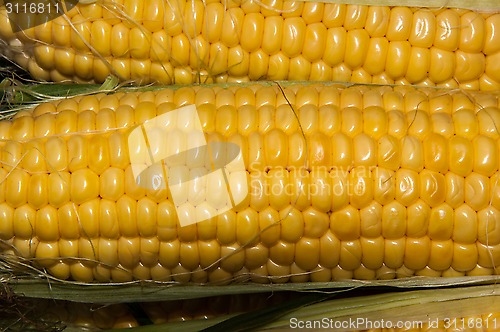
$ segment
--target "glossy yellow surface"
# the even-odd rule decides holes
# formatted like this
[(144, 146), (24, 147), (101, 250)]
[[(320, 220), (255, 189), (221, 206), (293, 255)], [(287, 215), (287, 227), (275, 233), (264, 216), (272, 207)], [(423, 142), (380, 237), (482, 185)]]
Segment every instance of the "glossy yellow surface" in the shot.
[[(197, 86), (140, 93), (88, 96), (41, 105), (11, 120), (2, 122), (0, 204), (0, 238), (13, 246), (14, 251), (23, 257), (36, 259), (36, 264), (58, 278), (82, 281), (129, 281), (135, 279), (154, 279), (201, 282), (228, 280), (242, 274), (257, 282), (269, 282), (268, 276), (276, 282), (326, 281), (347, 278), (367, 279), (425, 275), (442, 276), (495, 274), (500, 261), (499, 135), (495, 129), (500, 116), (498, 96), (457, 92), (444, 96), (439, 90), (392, 87), (300, 85), (285, 86), (286, 100), (276, 85), (251, 85), (247, 87), (211, 88)], [(184, 200), (176, 211), (169, 188), (146, 188), (135, 181), (131, 167), (128, 142), (128, 129), (164, 113), (188, 104), (195, 104), (208, 142), (231, 142), (240, 148), (246, 171), (227, 175), (231, 184), (249, 183), (248, 194), (240, 187), (231, 193), (242, 200), (237, 206), (202, 222), (183, 227), (178, 223), (177, 212), (190, 216), (207, 215), (224, 201), (222, 181), (184, 182), (175, 191)], [(195, 174), (207, 156), (199, 151), (181, 159), (177, 168), (179, 180)], [(168, 145), (156, 146), (172, 152), (194, 144), (181, 136), (172, 136)], [(195, 208), (199, 195), (207, 190), (211, 192), (205, 203)], [(214, 147), (216, 162), (227, 151)], [(175, 121), (190, 127), (189, 121), (181, 117)]]
[[(27, 69), (38, 80), (73, 80), (79, 82), (102, 82), (110, 75), (144, 84), (150, 83), (179, 84), (258, 80), (335, 80), (364, 83), (435, 85), (454, 88), (458, 87), (476, 90), (498, 90), (500, 86), (500, 50), (499, 46), (500, 13), (482, 13), (469, 10), (352, 5), (317, 2), (271, 1), (267, 3), (250, 0), (225, 2), (218, 0), (205, 3), (201, 0), (177, 0), (166, 3), (161, 0), (141, 2), (114, 0), (106, 4), (80, 4), (69, 12), (66, 20), (62, 17), (19, 33), (14, 33), (8, 24), (0, 24), (0, 37), (7, 42), (1, 51)], [(6, 17), (5, 9), (1, 9), (0, 16)]]

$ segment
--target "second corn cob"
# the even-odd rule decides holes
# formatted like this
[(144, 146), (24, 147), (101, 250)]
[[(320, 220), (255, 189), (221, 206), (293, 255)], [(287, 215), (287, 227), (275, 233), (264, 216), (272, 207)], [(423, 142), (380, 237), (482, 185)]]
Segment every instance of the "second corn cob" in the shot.
[[(56, 326), (84, 327), (88, 329), (115, 329), (127, 327), (147, 326), (151, 327), (156, 326), (158, 330), (166, 330), (169, 324), (193, 321), (203, 321), (207, 324), (198, 328), (207, 327), (215, 323), (211, 320), (238, 313), (242, 314), (284, 305), (289, 302), (299, 300), (305, 294), (295, 293), (274, 292), (273, 294), (264, 293), (258, 294), (242, 294), (230, 296), (214, 296), (200, 299), (141, 302), (134, 305), (118, 304), (105, 305), (81, 303), (73, 303), (66, 301), (38, 299), (22, 299), (17, 306), (31, 309), (30, 321), (25, 322), (24, 328), (37, 321)], [(365, 311), (350, 317), (346, 314), (336, 317), (330, 312), (322, 310), (325, 319), (321, 320), (302, 314), (300, 318), (295, 317), (290, 320), (283, 319), (274, 326), (260, 326), (260, 330), (274, 330), (278, 324), (283, 328), (313, 326), (338, 330), (343, 326), (351, 326), (353, 332), (401, 332), (406, 331), (419, 332), (432, 331), (451, 332), (474, 331), (498, 331), (499, 327), (500, 312), (492, 308), (485, 311), (484, 307), (471, 309), (472, 304), (466, 304), (468, 314), (464, 314), (464, 303), (456, 302), (444, 304), (438, 313), (434, 312), (427, 318), (415, 317), (411, 315), (402, 317), (392, 305), (392, 315), (385, 312), (381, 318), (375, 319)], [(367, 303), (373, 303), (375, 296), (365, 296)], [(413, 306), (416, 310), (430, 304), (423, 303)], [(299, 315), (301, 310), (297, 310), (288, 316)], [(333, 306), (342, 299), (330, 301)], [(8, 318), (19, 318), (13, 312)], [(414, 296), (415, 292), (408, 291), (410, 296)], [(22, 317), (20, 321), (27, 320), (27, 317)], [(372, 326), (385, 326), (382, 328), (376, 328)], [(495, 297), (490, 295), (489, 301)], [(426, 290), (427, 294), (434, 291)], [(334, 316), (327, 320), (328, 315)], [(356, 311), (350, 307), (352, 313)], [(1, 312), (0, 317), (5, 318)], [(34, 311), (31, 307), (37, 307)]]
[[(126, 281), (134, 279), (187, 282), (218, 282), (249, 277), (255, 281), (293, 282), (406, 277), (414, 275), (443, 276), (486, 275), (496, 274), (500, 258), (499, 124), (500, 116), (498, 94), (484, 94), (444, 93), (439, 90), (419, 90), (408, 87), (352, 87), (291, 85), (282, 91), (276, 86), (257, 85), (246, 87), (191, 87), (136, 93), (85, 96), (44, 103), (32, 110), (19, 113), (14, 120), (0, 122), (1, 171), (0, 196), (0, 237), (3, 241), (4, 255), (22, 256), (57, 278), (84, 281)], [(182, 183), (179, 189), (187, 204), (202, 192), (209, 192), (206, 203), (195, 210), (187, 209), (188, 217), (195, 218), (200, 213), (212, 216), (207, 220), (184, 227), (180, 226), (169, 188), (145, 188), (137, 183), (132, 170), (128, 136), (137, 125), (185, 105), (195, 105), (207, 142), (229, 142), (239, 147), (246, 171), (230, 173), (227, 180), (233, 185), (248, 183), (248, 196), (241, 188), (232, 193), (241, 202), (233, 208), (217, 215), (209, 213), (219, 200), (224, 183), (197, 184)], [(193, 168), (203, 150), (195, 149), (194, 159), (181, 161), (186, 173)], [(191, 142), (173, 138), (168, 147), (180, 151), (188, 148)], [(223, 144), (215, 155), (225, 155)]]
[[(363, 83), (435, 85), (480, 90), (500, 90), (500, 12), (481, 13), (470, 10), (350, 5), (319, 2), (283, 1), (215, 1), (208, 3), (198, 0), (124, 0), (101, 0), (90, 5), (79, 4), (65, 15), (35, 27), (14, 33), (9, 22), (15, 27), (23, 22), (36, 22), (35, 14), (11, 12), (17, 7), (8, 7), (0, 10), (0, 37), (4, 44), (2, 52), (28, 70), (35, 79), (51, 81), (74, 80), (84, 82), (102, 82), (110, 75), (144, 84), (148, 83), (179, 84), (256, 80), (296, 80), (343, 81)], [(43, 21), (43, 15), (39, 14), (38, 19)]]

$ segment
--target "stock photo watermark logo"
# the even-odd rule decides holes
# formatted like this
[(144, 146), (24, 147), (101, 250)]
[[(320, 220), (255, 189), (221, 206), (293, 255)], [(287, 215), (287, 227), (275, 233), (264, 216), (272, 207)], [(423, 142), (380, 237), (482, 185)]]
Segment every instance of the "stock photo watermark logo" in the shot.
[(87, 2), (89, 1), (67, 0), (0, 0), (0, 7), (5, 7), (13, 32), (17, 32), (32, 28), (39, 25), (44, 24), (68, 12), (80, 2)]
[(128, 143), (132, 172), (137, 184), (142, 187), (153, 190), (169, 189), (181, 226), (185, 226), (203, 221), (228, 211), (244, 200), (248, 193), (247, 175), (240, 147), (236, 144), (228, 142), (213, 142), (207, 143), (195, 106), (189, 105), (158, 116), (145, 122), (133, 130), (128, 137)]

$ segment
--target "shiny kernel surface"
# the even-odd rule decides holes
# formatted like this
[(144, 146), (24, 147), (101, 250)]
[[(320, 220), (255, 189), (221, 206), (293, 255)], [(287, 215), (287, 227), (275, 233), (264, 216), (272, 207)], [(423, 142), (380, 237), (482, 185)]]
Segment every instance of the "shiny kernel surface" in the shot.
[[(92, 98), (66, 99), (58, 104), (19, 114), (15, 120), (4, 120), (0, 128), (7, 128), (0, 146), (0, 238), (11, 243), (23, 257), (40, 259), (39, 265), (55, 276), (85, 282), (148, 279), (158, 274), (158, 266), (178, 274), (174, 278), (183, 282), (204, 282), (224, 277), (232, 278), (258, 272), (261, 282), (275, 278), (281, 282), (328, 281), (346, 277), (364, 279), (382, 278), (386, 268), (399, 277), (416, 275), (493, 274), (499, 264), (500, 220), (498, 189), (499, 159), (499, 136), (494, 130), (498, 103), (497, 94), (481, 95), (458, 91), (448, 97), (438, 96), (434, 91), (409, 87), (345, 87), (328, 84), (289, 85), (282, 91), (274, 84), (260, 85), (252, 84), (245, 87), (201, 87), (110, 95), (116, 98), (103, 100), (101, 95)], [(129, 129), (188, 104), (196, 104), (207, 143), (235, 143), (242, 155), (232, 157), (243, 161), (246, 170), (239, 173), (231, 163), (224, 167), (229, 186), (212, 175), (207, 181), (186, 182), (190, 175), (199, 175), (206, 159), (218, 165), (231, 152), (226, 148), (211, 146), (212, 157), (199, 148), (175, 158), (179, 187), (152, 188), (147, 176), (135, 180), (130, 156), (158, 156), (164, 151), (179, 152), (199, 141), (178, 134), (194, 125), (188, 118), (178, 117), (162, 126), (181, 126), (165, 145), (155, 144), (157, 132), (148, 136), (149, 142), (135, 150), (130, 150)], [(217, 214), (224, 201), (224, 188), (230, 189), (232, 199), (240, 202)], [(178, 221), (181, 214), (190, 218), (205, 216), (204, 221), (183, 227)], [(146, 175), (165, 172), (168, 160), (147, 169)], [(178, 208), (172, 197), (176, 192), (183, 200)], [(244, 178), (248, 181), (248, 193), (243, 188)], [(310, 7), (310, 20), (316, 20)], [(476, 101), (488, 107), (474, 106)]]
[[(132, 1), (125, 1), (122, 5), (92, 4), (80, 4), (70, 12), (67, 22), (61, 18), (39, 25), (26, 34), (13, 33), (7, 24), (1, 26), (0, 31), (6, 42), (6, 55), (28, 70), (34, 79), (102, 83), (110, 73), (125, 81), (132, 80), (136, 83), (184, 84), (268, 79), (273, 80), (337, 80), (350, 82), (415, 84), (423, 86), (445, 85), (474, 90), (498, 90), (500, 83), (498, 66), (500, 54), (498, 13), (484, 13), (472, 10), (457, 10), (449, 8), (434, 10), (419, 7), (351, 5), (310, 2), (277, 1), (263, 2), (251, 1), (224, 3), (220, 1), (205, 3), (200, 0), (183, 1), (166, 6), (160, 1), (156, 0), (136, 6)], [(25, 19), (36, 21), (28, 13)]]

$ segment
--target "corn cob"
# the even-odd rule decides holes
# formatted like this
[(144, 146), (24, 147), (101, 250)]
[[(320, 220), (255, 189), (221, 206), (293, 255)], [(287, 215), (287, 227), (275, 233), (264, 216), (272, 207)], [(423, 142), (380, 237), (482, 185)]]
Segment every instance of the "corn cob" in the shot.
[(73, 303), (65, 301), (56, 301), (57, 306), (48, 310), (44, 316), (49, 316), (57, 317), (59, 321), (66, 322), (72, 325), (90, 328), (98, 328), (102, 329), (132, 327), (139, 326), (138, 319), (140, 314), (146, 315), (151, 324), (157, 325), (169, 322), (183, 321), (199, 319), (208, 319), (225, 315), (253, 311), (279, 304), (291, 299), (298, 297), (297, 294), (282, 293), (278, 292), (271, 296), (267, 293), (261, 294), (252, 294), (216, 296), (206, 298), (183, 300), (147, 302), (141, 302), (137, 304), (143, 312), (134, 314), (133, 309), (122, 303), (106, 306), (83, 303)]
[[(4, 257), (21, 256), (59, 279), (71, 279), (86, 282), (127, 281), (135, 279), (182, 282), (224, 282), (249, 276), (255, 282), (290, 282), (390, 278), (418, 275), (437, 276), (496, 275), (500, 257), (499, 122), (499, 100), (497, 94), (476, 94), (474, 100), (467, 94), (399, 87), (354, 87), (290, 85), (281, 92), (276, 86), (257, 85), (246, 87), (189, 87), (137, 93), (100, 94), (44, 103), (29, 111), (20, 112), (14, 120), (0, 122), (1, 153), (0, 216), (0, 236), (4, 244)], [(246, 172), (230, 172), (227, 178), (240, 204), (218, 215), (210, 213), (223, 194), (224, 183), (207, 183), (198, 187), (185, 181), (177, 189), (184, 197), (185, 215), (193, 220), (201, 213), (209, 216), (208, 220), (181, 227), (170, 188), (144, 188), (133, 176), (128, 138), (137, 125), (185, 105), (195, 105), (208, 142), (229, 142), (239, 147)], [(174, 137), (167, 147), (181, 152), (191, 143)], [(201, 193), (210, 191), (211, 195), (194, 210), (188, 207)], [(183, 161), (185, 168), (197, 163), (197, 158)], [(248, 195), (237, 185), (248, 183)], [(223, 145), (215, 155), (225, 154)]]
[(87, 303), (82, 303), (59, 300), (36, 299), (21, 297), (15, 298), (8, 300), (3, 299), (0, 303), (0, 328), (5, 331), (61, 331), (65, 329), (86, 330), (96, 331), (107, 329), (130, 328), (140, 326), (131, 309), (125, 304), (99, 305)]
[[(47, 325), (56, 324), (74, 327), (84, 327), (90, 329), (113, 329), (117, 328), (159, 325), (167, 323), (192, 321), (193, 320), (208, 320), (230, 314), (243, 313), (271, 307), (301, 298), (301, 293), (290, 293), (276, 292), (271, 295), (266, 293), (262, 294), (243, 294), (228, 296), (219, 296), (197, 299), (151, 302), (140, 302), (134, 307), (123, 303), (107, 305), (100, 305), (84, 303), (76, 303), (67, 301), (38, 299), (34, 300), (22, 299), (21, 304), (17, 304), (17, 310), (20, 306), (27, 308), (36, 306), (30, 318), (36, 317), (40, 321)], [(498, 331), (500, 313), (493, 310), (486, 310), (476, 309), (472, 315), (451, 314), (445, 319), (434, 318), (425, 320), (413, 320), (410, 316), (401, 321), (395, 320), (388, 323), (387, 316), (384, 325), (393, 324), (394, 328), (375, 328), (367, 330), (357, 330), (364, 324), (359, 322), (359, 328), (351, 331), (367, 332), (428, 331), (456, 332), (463, 331)], [(359, 319), (372, 325), (381, 323), (367, 318), (361, 314), (353, 320)], [(10, 315), (0, 315), (3, 318), (19, 318), (17, 313)], [(398, 322), (408, 327), (397, 327)], [(331, 320), (340, 324), (343, 320)], [(273, 329), (267, 326), (259, 330)], [(25, 325), (33, 322), (24, 322)], [(140, 311), (134, 309), (140, 307)]]
[[(288, 299), (293, 299), (297, 297), (276, 293), (271, 296), (267, 294), (258, 294), (231, 296), (222, 296), (203, 299), (176, 301), (148, 302), (140, 303), (141, 308), (153, 325), (201, 319), (209, 319), (227, 314), (242, 313), (267, 308), (284, 303)], [(50, 320), (55, 318), (59, 321), (71, 326), (80, 327), (106, 329), (143, 326), (152, 326), (139, 324), (132, 310), (123, 304), (115, 304), (103, 307), (81, 303), (72, 303), (64, 301), (57, 301), (47, 313), (41, 317)], [(401, 332), (405, 331), (420, 332), (438, 331), (442, 332), (481, 331), (487, 332), (498, 331), (498, 319), (500, 319), (500, 313), (496, 312), (479, 312), (475, 315), (463, 316), (455, 315), (442, 319), (431, 319), (427, 321), (411, 320), (399, 321), (408, 327), (396, 327), (397, 322), (393, 323), (395, 327), (391, 328), (376, 328), (365, 330), (351, 330), (355, 332)], [(381, 323), (378, 321), (370, 321), (374, 324)]]
[[(132, 305), (121, 303), (114, 303), (109, 305), (73, 302), (64, 300), (33, 299), (21, 297), (6, 303), (0, 302), (0, 329), (9, 327), (9, 331), (23, 331), (32, 326), (41, 331), (59, 331), (61, 326), (77, 328), (84, 328), (94, 331), (101, 330), (131, 328), (140, 326), (155, 325), (172, 322), (200, 319), (208, 319), (225, 315), (253, 311), (279, 304), (289, 299), (300, 296), (300, 294), (278, 293), (271, 295), (267, 294), (254, 294), (215, 296), (207, 298), (183, 300), (148, 302), (142, 302)], [(6, 325), (2, 324), (17, 319), (17, 325)], [(30, 317), (20, 316), (21, 313), (30, 312)], [(13, 308), (7, 312), (3, 312), (3, 308)], [(42, 322), (43, 324), (36, 325), (37, 322)]]
[[(500, 90), (500, 13), (479, 13), (472, 10), (350, 5), (330, 3), (273, 0), (219, 1), (182, 0), (170, 1), (104, 0), (91, 4), (79, 4), (65, 15), (30, 29), (14, 33), (10, 25), (5, 7), (0, 10), (0, 39), (4, 41), (3, 53), (28, 70), (35, 79), (54, 81), (102, 82), (110, 75), (144, 84), (153, 82), (181, 84), (257, 80), (293, 80), (346, 81), (362, 83), (435, 85), (480, 90)], [(36, 17), (25, 18), (30, 14), (9, 15), (14, 25), (19, 21), (36, 22)]]

